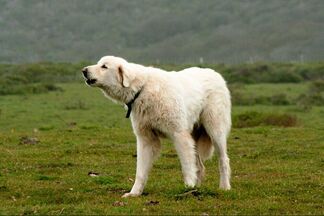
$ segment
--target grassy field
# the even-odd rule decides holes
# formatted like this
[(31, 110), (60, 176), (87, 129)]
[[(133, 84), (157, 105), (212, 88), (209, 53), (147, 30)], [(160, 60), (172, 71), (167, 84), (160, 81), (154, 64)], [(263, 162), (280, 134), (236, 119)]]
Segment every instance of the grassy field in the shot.
[[(135, 140), (129, 120), (125, 118), (125, 110), (119, 105), (114, 104), (104, 98), (99, 90), (88, 88), (82, 84), (60, 84), (63, 90), (44, 94), (35, 94), (0, 96), (0, 214), (159, 214), (304, 214), (324, 214), (324, 106), (315, 106), (305, 112), (295, 105), (277, 106), (262, 105), (244, 106), (233, 106), (233, 116), (249, 111), (273, 113), (288, 113), (297, 117), (297, 124), (293, 127), (262, 126), (247, 128), (233, 128), (228, 141), (232, 172), (232, 190), (224, 192), (218, 189), (218, 178), (217, 157), (206, 163), (207, 175), (202, 186), (192, 193), (184, 187), (179, 163), (175, 150), (169, 141), (165, 139), (161, 156), (155, 163), (143, 196), (136, 198), (122, 199), (121, 195), (131, 188), (135, 176), (136, 154)], [(306, 91), (308, 83), (296, 84), (264, 84), (246, 85), (243, 90), (245, 95), (256, 94), (264, 96), (285, 92), (288, 98), (294, 98)], [(88, 176), (88, 172), (96, 172), (100, 175), (96, 177)]]

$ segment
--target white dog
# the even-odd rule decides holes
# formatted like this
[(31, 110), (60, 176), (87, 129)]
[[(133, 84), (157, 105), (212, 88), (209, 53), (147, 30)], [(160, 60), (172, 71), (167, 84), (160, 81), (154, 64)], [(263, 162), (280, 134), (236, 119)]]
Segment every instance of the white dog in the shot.
[(230, 190), (230, 167), (227, 152), (227, 139), (231, 126), (231, 108), (230, 93), (222, 76), (213, 70), (194, 67), (177, 72), (167, 72), (163, 70), (151, 67), (146, 67), (138, 64), (130, 63), (120, 57), (106, 56), (99, 60), (97, 64), (85, 67), (82, 71), (88, 85), (101, 88), (105, 95), (112, 100), (126, 104), (128, 107), (127, 118), (130, 114), (133, 129), (137, 139), (137, 159), (136, 180), (130, 192), (123, 195), (125, 197), (141, 195), (148, 178), (148, 174), (154, 160), (158, 156), (160, 149), (160, 137), (168, 137), (173, 141), (178, 155), (180, 159), (185, 183), (189, 188), (200, 184), (204, 175), (204, 167), (203, 162), (211, 157), (215, 146), (219, 155), (220, 189)]

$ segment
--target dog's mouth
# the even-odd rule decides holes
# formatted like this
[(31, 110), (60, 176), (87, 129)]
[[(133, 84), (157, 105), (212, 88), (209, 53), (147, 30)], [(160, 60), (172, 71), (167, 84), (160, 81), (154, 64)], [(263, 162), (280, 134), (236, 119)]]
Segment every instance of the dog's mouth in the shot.
[(96, 83), (97, 81), (97, 79), (86, 79), (86, 83), (89, 85), (92, 85)]

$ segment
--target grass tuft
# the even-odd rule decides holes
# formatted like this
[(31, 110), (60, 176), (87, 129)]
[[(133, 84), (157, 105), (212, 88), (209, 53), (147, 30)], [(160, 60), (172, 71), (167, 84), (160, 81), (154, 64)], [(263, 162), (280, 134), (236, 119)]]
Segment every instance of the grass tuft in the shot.
[(58, 179), (59, 178), (51, 176), (43, 175), (38, 175), (36, 178), (36, 180), (46, 181), (50, 181)]
[(88, 107), (84, 101), (80, 100), (74, 100), (76, 101), (71, 101), (63, 107), (67, 110), (87, 110), (88, 108)]
[(98, 184), (103, 185), (108, 185), (116, 183), (116, 180), (111, 177), (105, 176), (100, 176), (98, 177), (93, 177), (95, 178), (95, 182)]

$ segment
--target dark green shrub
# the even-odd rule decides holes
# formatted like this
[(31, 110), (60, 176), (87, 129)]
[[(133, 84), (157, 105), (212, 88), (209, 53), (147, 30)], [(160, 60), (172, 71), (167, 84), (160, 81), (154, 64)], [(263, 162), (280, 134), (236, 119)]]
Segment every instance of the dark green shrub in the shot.
[(302, 111), (310, 111), (312, 108), (312, 104), (311, 104), (309, 96), (307, 94), (303, 93), (304, 94), (299, 95), (296, 100), (296, 104), (299, 110), (300, 109)]
[(265, 114), (263, 120), (265, 125), (281, 126), (286, 127), (292, 127), (297, 125), (297, 120), (296, 116), (288, 114), (284, 114), (268, 113), (270, 114)]
[(63, 89), (53, 84), (35, 83), (37, 84), (28, 84), (10, 85), (5, 85), (0, 88), (0, 95), (17, 95), (32, 94), (47, 93), (53, 91), (63, 91)]
[(253, 112), (247, 112), (237, 115), (233, 117), (233, 127), (237, 128), (252, 127), (256, 126), (261, 125), (262, 122), (261, 117), (262, 114), (257, 112)]
[(240, 83), (236, 83), (228, 85), (229, 89), (231, 93), (231, 99), (233, 104), (238, 105), (249, 105), (251, 101), (243, 94), (243, 92), (245, 88), (244, 84)]
[(254, 98), (250, 98), (245, 95), (242, 94), (242, 93), (238, 93), (233, 96), (232, 97), (232, 104), (235, 105), (239, 105), (243, 106), (256, 104), (255, 103), (255, 102)]
[(314, 81), (311, 83), (307, 92), (300, 95), (296, 98), (296, 103), (299, 109), (304, 110), (302, 111), (307, 111), (311, 110), (312, 106), (324, 106), (324, 80), (316, 80), (318, 81)]
[(322, 63), (310, 63), (306, 64), (300, 64), (302, 65), (297, 64), (293, 69), (296, 73), (301, 75), (302, 76), (304, 80), (324, 80), (324, 64)]
[(299, 108), (305, 111), (309, 111), (312, 107), (313, 106), (323, 106), (324, 104), (324, 97), (322, 93), (318, 93), (318, 92), (316, 93), (312, 93), (302, 94), (296, 99), (296, 103)]
[(289, 105), (290, 103), (290, 101), (288, 99), (286, 94), (282, 93), (280, 94), (276, 94), (272, 96), (271, 95), (270, 101), (271, 99), (271, 104), (274, 105)]
[(313, 81), (310, 86), (309, 89), (310, 92), (319, 93), (324, 92), (324, 80), (315, 80), (317, 81)]
[(44, 84), (44, 88), (49, 91), (63, 91), (63, 89), (62, 88), (57, 86), (53, 84)]
[(262, 96), (256, 96), (258, 97), (254, 97), (253, 100), (253, 104), (249, 104), (251, 105), (256, 104), (260, 104), (267, 105), (271, 104), (271, 99), (270, 97)]
[(276, 70), (270, 73), (269, 73), (268, 77), (264, 80), (264, 82), (279, 83), (297, 83), (303, 81), (302, 75), (301, 77), (298, 73), (297, 73), (293, 71), (287, 71), (280, 69), (278, 70)]
[(297, 117), (289, 114), (271, 113), (264, 113), (252, 111), (250, 111), (237, 115), (236, 114), (233, 118), (233, 127), (238, 128), (250, 127), (261, 126), (269, 125), (272, 126), (290, 127), (298, 125), (297, 124)]

